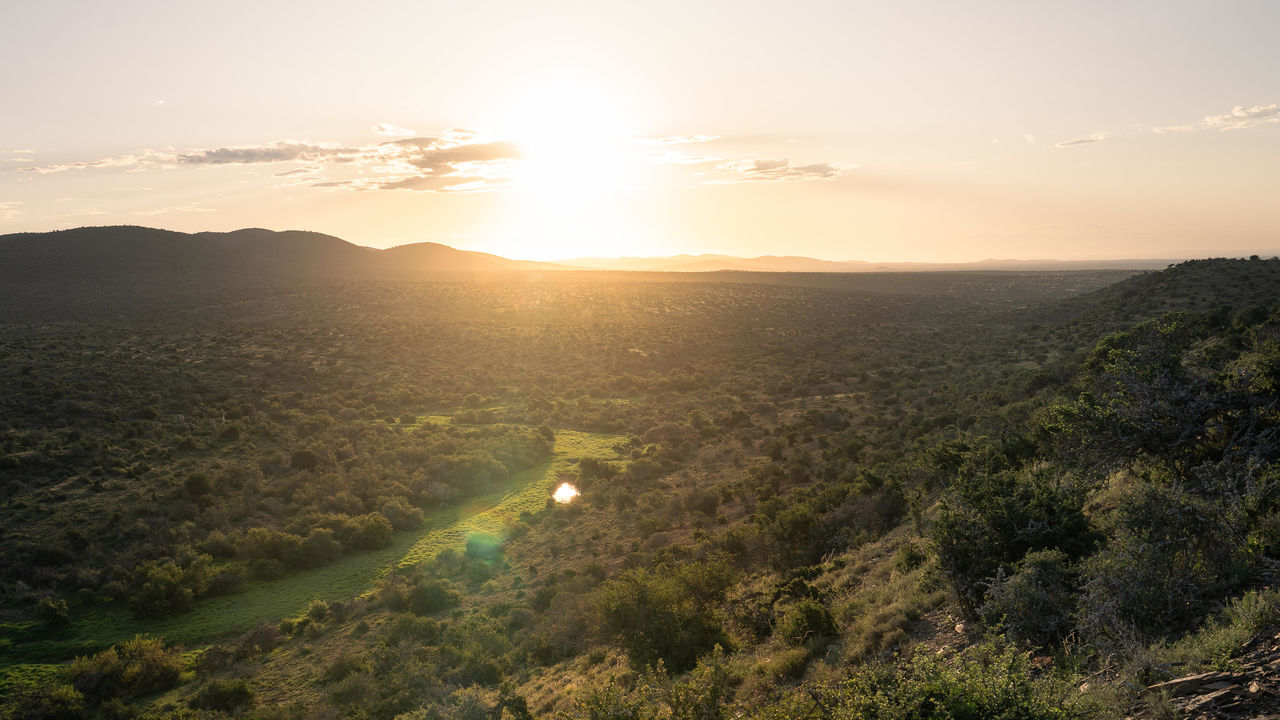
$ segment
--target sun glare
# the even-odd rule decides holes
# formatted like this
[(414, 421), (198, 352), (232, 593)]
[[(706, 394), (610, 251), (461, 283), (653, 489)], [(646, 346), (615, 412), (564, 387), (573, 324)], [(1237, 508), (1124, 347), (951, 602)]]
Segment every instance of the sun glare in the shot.
[(531, 259), (549, 260), (591, 255), (614, 255), (643, 241), (628, 205), (628, 196), (636, 192), (637, 165), (630, 144), (633, 133), (625, 108), (606, 93), (590, 85), (564, 78), (532, 86), (513, 106), (501, 130), (521, 148), (522, 158), (518, 165), (508, 216), (501, 225), (499, 241), (515, 256)]

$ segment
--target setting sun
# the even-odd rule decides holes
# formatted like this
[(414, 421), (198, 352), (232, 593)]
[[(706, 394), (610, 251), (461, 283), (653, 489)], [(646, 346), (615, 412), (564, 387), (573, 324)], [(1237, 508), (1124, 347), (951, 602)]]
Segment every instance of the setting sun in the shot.
[(531, 87), (515, 101), (500, 131), (519, 147), (523, 154), (514, 171), (513, 185), (503, 218), (493, 233), (497, 243), (525, 258), (549, 260), (588, 255), (618, 254), (611, 249), (635, 247), (642, 235), (629, 207), (629, 198), (639, 191), (635, 184), (640, 170), (632, 140), (634, 132), (624, 104), (597, 87), (570, 76), (552, 77)]

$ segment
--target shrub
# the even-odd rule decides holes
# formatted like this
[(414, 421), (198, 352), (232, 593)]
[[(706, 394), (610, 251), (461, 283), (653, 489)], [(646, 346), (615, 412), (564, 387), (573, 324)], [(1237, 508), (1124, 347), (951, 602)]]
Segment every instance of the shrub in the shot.
[(979, 611), (983, 618), (991, 625), (1000, 627), (1010, 638), (1023, 645), (1044, 646), (1063, 638), (1070, 630), (1075, 606), (1075, 585), (1078, 573), (1064, 553), (1055, 549), (1030, 553), (1018, 564), (1011, 575), (998, 574), (989, 589), (986, 602)]
[(35, 605), (35, 614), (38, 620), (49, 627), (64, 627), (69, 624), (69, 614), (66, 600), (60, 598), (55, 600), (48, 597), (42, 597)]
[(633, 568), (598, 586), (592, 595), (592, 603), (601, 617), (601, 628), (604, 634), (620, 643), (639, 667), (662, 660), (673, 672), (684, 672), (695, 666), (697, 659), (718, 644), (728, 646), (728, 639), (710, 606), (722, 597), (729, 580), (728, 569), (715, 561), (653, 568)]
[(340, 656), (325, 668), (322, 676), (326, 684), (331, 684), (339, 682), (354, 673), (368, 670), (368, 663), (362, 656), (350, 654)]
[(204, 593), (211, 596), (232, 594), (241, 590), (245, 582), (245, 570), (238, 566), (229, 566), (220, 569), (211, 576)]
[(1039, 473), (1006, 472), (958, 480), (952, 494), (945, 500), (931, 531), (941, 569), (954, 588), (962, 610), (971, 617), (983, 603), (988, 582), (1004, 567), (1012, 566), (1029, 553), (1046, 549), (1059, 549), (1071, 559), (1079, 558), (1093, 549), (1097, 537), (1084, 514), (1085, 487)]
[(684, 502), (687, 509), (691, 511), (700, 513), (707, 516), (714, 516), (720, 502), (720, 495), (717, 491), (709, 489), (691, 491), (685, 498)]
[(342, 554), (343, 550), (342, 546), (335, 537), (335, 533), (331, 529), (325, 528), (313, 528), (302, 542), (300, 550), (301, 564), (305, 567), (319, 567), (337, 560)]
[(917, 654), (905, 665), (875, 664), (859, 667), (846, 681), (798, 688), (779, 701), (760, 709), (755, 717), (765, 720), (778, 720), (817, 716), (819, 708), (823, 717), (858, 720), (925, 718), (946, 718), (950, 720), (1054, 720), (1071, 716), (1058, 696), (1032, 679), (1028, 657), (1011, 647), (985, 644), (965, 649), (953, 657), (941, 657), (928, 653)]
[(358, 525), (358, 530), (351, 540), (351, 546), (358, 550), (368, 550), (381, 548), (390, 545), (393, 539), (393, 527), (386, 517), (378, 513), (371, 513), (354, 518)]
[(68, 675), (75, 689), (86, 697), (100, 701), (110, 697), (123, 696), (127, 697), (142, 696), (170, 688), (178, 681), (182, 662), (178, 654), (165, 648), (161, 640), (149, 636), (140, 635), (91, 656), (82, 656), (73, 661), (68, 671)]
[(328, 603), (318, 599), (313, 599), (307, 608), (306, 615), (312, 622), (321, 623), (329, 619), (330, 615), (330, 608)]
[(418, 508), (413, 506), (403, 497), (397, 496), (388, 499), (382, 504), (380, 512), (390, 523), (395, 530), (406, 530), (417, 529), (421, 526), (423, 519), (423, 512)]
[(226, 712), (233, 712), (239, 709), (253, 705), (256, 701), (255, 694), (243, 678), (225, 681), (213, 681), (200, 688), (191, 699), (189, 703), (193, 708)]
[(775, 680), (786, 679), (798, 679), (803, 675), (809, 660), (809, 652), (803, 648), (788, 648), (776, 654), (760, 667), (761, 671), (768, 677)]
[(191, 607), (193, 595), (191, 588), (187, 587), (182, 569), (172, 562), (160, 564), (150, 564), (140, 568), (137, 586), (130, 596), (129, 605), (136, 615), (141, 618), (153, 618), (162, 617), (187, 610)]
[(311, 471), (317, 468), (319, 464), (319, 458), (312, 450), (301, 449), (293, 452), (290, 459), (290, 467), (296, 470), (305, 471)]
[(454, 590), (448, 581), (443, 579), (420, 580), (409, 590), (408, 607), (413, 613), (420, 616), (434, 614), (453, 607), (457, 605), (460, 599), (460, 594)]
[(76, 720), (87, 717), (85, 707), (85, 698), (80, 692), (70, 685), (59, 683), (29, 687), (5, 700), (13, 703), (6, 708), (11, 714), (7, 716), (24, 720)]
[(803, 598), (784, 613), (777, 627), (778, 634), (789, 643), (798, 645), (818, 641), (836, 634), (837, 629), (829, 610), (820, 602), (811, 598)]
[(199, 498), (212, 492), (212, 485), (207, 476), (201, 473), (193, 473), (186, 478), (184, 482), (184, 488), (187, 495), (193, 499)]
[(1180, 627), (1202, 614), (1208, 599), (1221, 594), (1234, 579), (1233, 574), (1248, 558), (1237, 540), (1231, 522), (1211, 500), (1153, 482), (1142, 482), (1125, 493), (1110, 516), (1114, 535), (1103, 549), (1083, 563), (1080, 625), (1089, 638), (1101, 644), (1114, 646), (1126, 641), (1119, 633), (1130, 628), (1146, 635)]
[(441, 625), (430, 618), (422, 618), (407, 614), (396, 615), (384, 633), (387, 645), (393, 646), (407, 640), (420, 644), (426, 644), (433, 643), (439, 640), (441, 633)]

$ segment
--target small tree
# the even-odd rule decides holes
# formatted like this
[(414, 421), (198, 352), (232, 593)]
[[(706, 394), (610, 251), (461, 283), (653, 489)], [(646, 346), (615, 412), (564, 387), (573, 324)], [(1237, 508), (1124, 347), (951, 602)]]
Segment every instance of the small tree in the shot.
[(61, 628), (69, 624), (69, 615), (67, 603), (64, 599), (59, 598), (55, 600), (48, 597), (43, 597), (36, 603), (35, 610), (36, 617), (47, 626), (53, 628)]

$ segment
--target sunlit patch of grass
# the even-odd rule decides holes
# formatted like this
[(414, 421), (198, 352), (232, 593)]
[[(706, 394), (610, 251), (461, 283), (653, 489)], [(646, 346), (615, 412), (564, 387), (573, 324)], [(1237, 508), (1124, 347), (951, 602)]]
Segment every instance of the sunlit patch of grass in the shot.
[(555, 456), (551, 461), (519, 473), (510, 485), (510, 490), (495, 498), (489, 495), (469, 501), (462, 506), (453, 522), (425, 533), (401, 559), (399, 565), (414, 564), (434, 557), (444, 549), (464, 546), (469, 537), (480, 535), (503, 538), (507, 527), (515, 523), (523, 512), (534, 513), (543, 508), (559, 481), (560, 473), (573, 469), (579, 458), (587, 457), (615, 461), (619, 459), (614, 446), (625, 441), (625, 437), (572, 431), (558, 431), (556, 435)]
[(0, 668), (0, 697), (8, 697), (21, 690), (28, 687), (46, 687), (60, 677), (63, 669), (62, 665), (38, 663), (14, 663)]
[(444, 549), (463, 547), (470, 536), (481, 534), (503, 539), (507, 527), (523, 513), (543, 510), (562, 472), (571, 469), (581, 456), (618, 461), (615, 445), (625, 441), (625, 437), (572, 431), (557, 431), (554, 459), (513, 476), (503, 488), (427, 515), (420, 530), (394, 533), (392, 544), (386, 548), (347, 555), (321, 568), (294, 573), (278, 580), (250, 582), (241, 593), (200, 600), (190, 612), (163, 619), (140, 620), (121, 607), (73, 606), (71, 626), (51, 634), (38, 625), (5, 628), (7, 644), (0, 647), (0, 669), (66, 660), (147, 632), (171, 643), (191, 644), (249, 630), (262, 622), (272, 622), (297, 614), (312, 600), (334, 601), (347, 599), (369, 590), (375, 581), (392, 568), (428, 560)]

